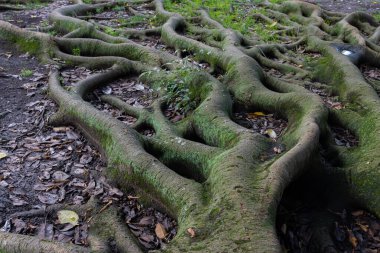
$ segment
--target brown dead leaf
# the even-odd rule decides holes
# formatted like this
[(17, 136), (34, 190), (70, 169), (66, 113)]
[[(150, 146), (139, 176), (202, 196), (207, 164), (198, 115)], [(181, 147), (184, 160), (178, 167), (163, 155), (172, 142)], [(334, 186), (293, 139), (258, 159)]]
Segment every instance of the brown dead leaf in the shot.
[(187, 231), (192, 239), (193, 238), (194, 238), (196, 234), (194, 229), (191, 227), (187, 229)]
[(165, 238), (167, 234), (167, 232), (165, 228), (162, 224), (158, 223), (157, 222), (155, 229), (156, 236), (161, 239), (165, 239)]
[(369, 226), (368, 225), (364, 225), (359, 223), (356, 223), (364, 232), (368, 232)]
[(262, 112), (254, 112), (252, 113), (248, 113), (248, 118), (251, 119), (264, 116), (266, 115)]
[(358, 244), (358, 240), (357, 239), (354, 235), (352, 231), (353, 230), (348, 230), (349, 241), (354, 249), (355, 248), (356, 248)]

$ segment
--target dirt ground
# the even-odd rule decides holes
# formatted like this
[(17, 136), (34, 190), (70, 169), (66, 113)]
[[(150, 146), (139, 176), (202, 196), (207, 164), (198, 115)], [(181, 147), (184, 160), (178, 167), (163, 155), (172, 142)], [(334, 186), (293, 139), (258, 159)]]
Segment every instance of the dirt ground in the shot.
[[(44, 239), (53, 239), (65, 242), (71, 242), (81, 245), (87, 245), (85, 234), (86, 224), (82, 219), (80, 224), (82, 237), (78, 236), (77, 230), (62, 231), (55, 226), (56, 216), (49, 219), (23, 219), (19, 216), (11, 221), (10, 215), (22, 211), (39, 208), (58, 203), (80, 204), (86, 201), (92, 196), (97, 196), (100, 203), (105, 206), (111, 201), (119, 201), (118, 207), (129, 226), (145, 249), (160, 248), (162, 242), (154, 236), (154, 228), (160, 222), (170, 234), (168, 241), (174, 237), (176, 232), (176, 221), (152, 208), (143, 208), (132, 194), (126, 196), (105, 178), (98, 176), (105, 166), (105, 162), (97, 150), (80, 135), (74, 128), (68, 127), (54, 128), (47, 125), (47, 119), (56, 111), (56, 105), (45, 96), (49, 66), (41, 64), (34, 58), (17, 50), (14, 45), (0, 40), (0, 152), (8, 156), (0, 161), (0, 227), (2, 231), (41, 236)], [(67, 1), (55, 1), (55, 3), (37, 10), (22, 12), (0, 12), (0, 19), (8, 21), (21, 27), (35, 26), (44, 21), (51, 10), (67, 3)], [(309, 2), (317, 3), (329, 10), (343, 12), (362, 11), (374, 13), (380, 11), (380, 2), (365, 0), (348, 1), (344, 0), (309, 0)], [(337, 238), (348, 225), (355, 228), (354, 232), (360, 234), (360, 227), (354, 225), (361, 219), (374, 223), (378, 234), (380, 228), (374, 217), (362, 211), (352, 210), (348, 215), (350, 220), (339, 218), (336, 223)], [(150, 101), (149, 90), (134, 80), (122, 81), (118, 82), (127, 85), (124, 90), (135, 92), (148, 99), (142, 101), (133, 96), (129, 98), (140, 104)], [(91, 73), (88, 69), (67, 70), (65, 82), (75, 81)], [(283, 238), (284, 244), (298, 243), (303, 240), (302, 234), (290, 239)], [(341, 238), (343, 251), (350, 247), (349, 238)], [(294, 221), (293, 228), (288, 222), (288, 229), (298, 229), (294, 234), (301, 232), (297, 227), (305, 226)], [(372, 251), (362, 251), (372, 253), (379, 252), (380, 245), (370, 244)], [(105, 108), (98, 104), (98, 109), (114, 112), (111, 108)], [(148, 219), (149, 224), (143, 228), (138, 224), (146, 223)], [(285, 225), (279, 224), (281, 230)], [(111, 85), (110, 89), (118, 89)], [(125, 121), (133, 120), (125, 117)], [(174, 113), (170, 118), (175, 118)], [(148, 237), (153, 239), (144, 240)]]
[(332, 11), (348, 13), (355, 11), (361, 11), (369, 13), (375, 13), (380, 11), (380, 1), (374, 0), (307, 0), (307, 2), (317, 4), (328, 10)]
[[(42, 239), (55, 240), (87, 246), (87, 234), (88, 226), (83, 217), (79, 216), (79, 226), (69, 228), (60, 226), (55, 215), (48, 217), (25, 218), (18, 214), (23, 211), (43, 209), (51, 205), (78, 205), (87, 202), (89, 198), (95, 196), (100, 205), (106, 207), (114, 202), (121, 216), (145, 249), (159, 249), (162, 243), (170, 241), (176, 234), (176, 221), (155, 209), (143, 206), (133, 192), (125, 194), (100, 174), (105, 167), (105, 162), (98, 151), (73, 127), (52, 127), (47, 124), (49, 117), (57, 110), (56, 106), (46, 95), (49, 65), (43, 65), (35, 58), (18, 50), (13, 44), (0, 40), (0, 153), (7, 156), (0, 160), (0, 231), (39, 236)], [(59, 0), (51, 4), (37, 9), (17, 12), (7, 11), (0, 14), (0, 18), (21, 27), (35, 27), (44, 23), (49, 13), (54, 9), (69, 3)], [(129, 99), (141, 104), (149, 102), (149, 91), (134, 80), (120, 82), (128, 86), (122, 92), (127, 89), (132, 94)], [(70, 85), (94, 72), (84, 68), (73, 68), (62, 71), (64, 85)], [(157, 224), (163, 226), (168, 233), (165, 240), (158, 239), (154, 231)], [(93, 104), (101, 110), (105, 110), (111, 113), (118, 113), (96, 101), (95, 95)], [(129, 123), (134, 120), (119, 114), (122, 121)], [(102, 93), (101, 89), (95, 93)], [(107, 89), (113, 89), (112, 85)]]

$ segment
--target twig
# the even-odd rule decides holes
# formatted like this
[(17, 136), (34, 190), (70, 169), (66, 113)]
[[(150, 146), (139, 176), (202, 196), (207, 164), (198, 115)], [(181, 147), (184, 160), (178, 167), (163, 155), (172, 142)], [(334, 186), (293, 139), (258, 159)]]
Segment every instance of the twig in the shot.
[(98, 215), (99, 214), (104, 211), (111, 205), (112, 205), (113, 201), (111, 199), (109, 202), (98, 211)]

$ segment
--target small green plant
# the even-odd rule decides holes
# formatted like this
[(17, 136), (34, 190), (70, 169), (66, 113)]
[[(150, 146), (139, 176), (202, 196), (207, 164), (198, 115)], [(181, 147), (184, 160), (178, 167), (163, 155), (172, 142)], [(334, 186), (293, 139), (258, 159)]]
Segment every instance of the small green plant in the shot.
[(112, 7), (114, 8), (112, 10), (117, 12), (122, 11), (126, 10), (125, 9), (125, 7), (121, 6), (117, 5), (119, 6)]
[(73, 48), (72, 50), (72, 54), (76, 56), (80, 56), (81, 54), (80, 48)]
[[(265, 9), (259, 8), (261, 9), (255, 8), (251, 9), (246, 7), (245, 5), (237, 4), (233, 1), (229, 0), (202, 0), (186, 1), (164, 0), (164, 5), (167, 10), (174, 12), (179, 12), (185, 16), (193, 16), (197, 15), (195, 11), (201, 8), (207, 9), (211, 17), (221, 23), (224, 27), (233, 29), (242, 33), (243, 34), (249, 34), (256, 33), (264, 42), (273, 42), (278, 40), (278, 36), (273, 32), (277, 30), (276, 25), (266, 25), (256, 21), (254, 18), (250, 18), (252, 13), (257, 12), (265, 14)], [(263, 0), (254, 0), (251, 4), (255, 4), (263, 2)], [(279, 3), (285, 0), (270, 0), (274, 3)]]
[(110, 27), (106, 27), (104, 30), (104, 32), (108, 34), (108, 35), (115, 36), (119, 36), (119, 31), (116, 30)]
[(146, 17), (139, 15), (135, 15), (137, 16), (132, 16), (126, 19), (118, 19), (119, 24), (125, 27), (135, 27), (137, 25), (146, 23), (147, 19)]
[[(158, 91), (163, 94), (163, 98), (165, 99), (166, 103), (169, 107), (173, 108), (175, 112), (185, 115), (194, 110), (200, 102), (201, 96), (199, 89), (196, 88), (194, 84), (192, 84), (192, 79), (199, 70), (193, 67), (187, 66), (185, 62), (183, 66), (177, 69), (159, 74), (160, 77), (153, 81), (152, 86)], [(155, 74), (151, 71), (142, 74), (140, 77), (141, 78), (145, 75), (150, 75)], [(188, 61), (184, 58), (183, 61)]]
[(167, 19), (167, 18), (161, 15), (155, 15), (149, 19), (149, 24), (154, 27), (159, 26), (165, 23)]
[(50, 30), (52, 31), (48, 31), (48, 34), (52, 36), (56, 36), (57, 34), (58, 33), (54, 30)]
[(33, 71), (29, 69), (22, 69), (20, 75), (21, 77), (25, 77), (23, 78), (29, 77), (33, 75)]
[(286, 1), (284, 0), (268, 0), (272, 3), (278, 4), (284, 2)]
[(379, 23), (380, 21), (380, 12), (377, 12), (373, 14), (373, 16)]
[(24, 5), (26, 9), (37, 9), (41, 8), (45, 6), (47, 6), (48, 3), (45, 3), (38, 0), (31, 0), (33, 1), (29, 1)]

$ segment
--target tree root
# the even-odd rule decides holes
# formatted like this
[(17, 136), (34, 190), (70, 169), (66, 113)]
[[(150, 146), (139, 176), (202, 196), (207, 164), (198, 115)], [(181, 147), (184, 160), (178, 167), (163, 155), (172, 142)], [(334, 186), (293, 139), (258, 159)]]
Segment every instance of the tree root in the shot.
[[(44, 34), (20, 29), (0, 20), (0, 34), (21, 44), (20, 37), (35, 41), (38, 46), (34, 53), (50, 60), (58, 58), (66, 62), (60, 65), (84, 65), (91, 68), (101, 68), (107, 70), (78, 82), (73, 89), (65, 90), (59, 82), (59, 71), (52, 70), (49, 81), (49, 95), (60, 107), (52, 122), (56, 124), (71, 124), (81, 130), (101, 151), (107, 159), (108, 168), (105, 173), (113, 180), (125, 188), (131, 185), (147, 199), (151, 199), (178, 219), (179, 227), (177, 238), (163, 250), (170, 252), (233, 252), (281, 252), (274, 225), (277, 206), (286, 187), (299, 175), (308, 171), (309, 165), (318, 156), (319, 139), (328, 136), (329, 128), (328, 117), (333, 114), (320, 97), (304, 88), (311, 85), (310, 78), (319, 79), (318, 87), (329, 89), (349, 107), (336, 114), (342, 124), (355, 131), (361, 142), (355, 149), (342, 152), (345, 162), (343, 170), (351, 192), (364, 206), (380, 215), (380, 202), (375, 200), (380, 193), (380, 188), (377, 184), (379, 177), (379, 159), (375, 152), (380, 149), (380, 117), (379, 96), (364, 79), (354, 63), (333, 45), (346, 42), (359, 45), (363, 49), (358, 62), (365, 60), (375, 65), (379, 58), (379, 27), (368, 15), (358, 13), (345, 16), (337, 13), (327, 12), (312, 4), (299, 1), (290, 1), (279, 5), (266, 3), (267, 13), (254, 16), (267, 23), (280, 22), (279, 32), (285, 32), (284, 39), (293, 39), (290, 44), (280, 42), (261, 46), (259, 41), (227, 28), (212, 18), (203, 10), (198, 18), (188, 19), (165, 10), (162, 0), (152, 1), (156, 14), (163, 22), (162, 26), (143, 30), (129, 29), (118, 29), (118, 37), (107, 33), (107, 26), (84, 20), (97, 9), (106, 9), (122, 4), (114, 2), (85, 4), (81, 1), (55, 10), (50, 17), (55, 30), (63, 33), (64, 37), (55, 37)], [(163, 87), (150, 107), (136, 108), (112, 95), (102, 96), (101, 100), (136, 118), (138, 122), (129, 126), (98, 110), (85, 100), (87, 94), (119, 78), (138, 77), (154, 89), (158, 83)], [(85, 252), (109, 252), (108, 239), (113, 238), (120, 252), (141, 252), (118, 219), (114, 209), (110, 208), (94, 217), (90, 231), (90, 249), (79, 249)], [(281, 138), (267, 138), (235, 123), (232, 118), (234, 108), (243, 108), (249, 112), (261, 111), (279, 114), (290, 123)], [(172, 73), (186, 76), (185, 80), (175, 79), (174, 83), (184, 85), (197, 103), (195, 109), (175, 125), (164, 116), (163, 111), (169, 96), (166, 77)], [(178, 56), (141, 45), (127, 38), (145, 38), (152, 35), (160, 35), (164, 44), (177, 50)], [(313, 72), (292, 52), (300, 46), (324, 55)], [(207, 63), (223, 77), (207, 73), (180, 58), (181, 52), (195, 56), (197, 61)], [(293, 73), (297, 75), (286, 80), (271, 76), (262, 67), (274, 68), (282, 73)], [(8, 248), (8, 239), (4, 238), (5, 244), (0, 244), (15, 252), (27, 252), (26, 246), (12, 244)], [(155, 135), (148, 137), (138, 131), (143, 125), (154, 129)], [(274, 148), (279, 144), (286, 146), (282, 154), (275, 154)], [(61, 244), (43, 242), (57, 247), (55, 252), (59, 252)], [(301, 37), (290, 36), (295, 28)], [(130, 7), (131, 13), (139, 14), (137, 8)], [(32, 238), (33, 244), (37, 245), (38, 239)], [(39, 250), (49, 246), (40, 244)], [(273, 57), (288, 63), (279, 63)], [(369, 33), (368, 38), (362, 32)]]

